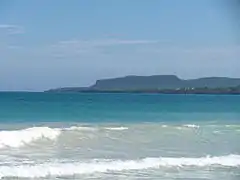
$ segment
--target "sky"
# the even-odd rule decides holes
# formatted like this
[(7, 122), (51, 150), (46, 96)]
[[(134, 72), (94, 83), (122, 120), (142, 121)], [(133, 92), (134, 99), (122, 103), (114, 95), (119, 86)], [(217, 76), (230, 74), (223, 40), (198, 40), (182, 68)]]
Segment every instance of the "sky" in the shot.
[(238, 4), (236, 0), (160, 0), (73, 0), (69, 1), (49, 0), (34, 1), (30, 0), (0, 0), (0, 91), (41, 91), (51, 88), (81, 86), (88, 86), (94, 84), (97, 79), (107, 78), (130, 75), (151, 75), (174, 74), (184, 79), (212, 76), (240, 77), (240, 25), (238, 13)]

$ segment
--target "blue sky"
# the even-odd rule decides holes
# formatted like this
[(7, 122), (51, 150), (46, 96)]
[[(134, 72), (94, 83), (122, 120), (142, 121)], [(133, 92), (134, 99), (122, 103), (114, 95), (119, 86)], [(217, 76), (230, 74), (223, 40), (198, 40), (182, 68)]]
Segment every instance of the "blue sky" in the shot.
[(39, 91), (50, 88), (70, 86), (85, 86), (93, 84), (96, 79), (130, 75), (175, 74), (182, 78), (193, 78), (205, 76), (221, 76), (240, 77), (240, 63), (239, 28), (236, 15), (233, 9), (223, 0), (203, 0), (199, 1), (187, 0), (111, 0), (73, 0), (69, 1), (47, 0), (36, 1), (28, 0), (1, 0), (0, 5), (0, 90), (22, 90)]

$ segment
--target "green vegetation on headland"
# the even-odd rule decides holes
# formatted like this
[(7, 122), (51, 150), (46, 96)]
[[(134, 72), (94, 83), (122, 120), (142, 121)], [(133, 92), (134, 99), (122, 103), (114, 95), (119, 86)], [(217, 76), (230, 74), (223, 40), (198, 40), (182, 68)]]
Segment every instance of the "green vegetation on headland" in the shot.
[(158, 75), (154, 76), (129, 76), (117, 78), (110, 79), (98, 80), (96, 82), (93, 86), (87, 87), (75, 87), (52, 89), (45, 92), (74, 92), (97, 93), (151, 93), (174, 94), (240, 94), (240, 79), (236, 78), (216, 77), (199, 78), (199, 79), (184, 80), (180, 79), (176, 76), (172, 75)]

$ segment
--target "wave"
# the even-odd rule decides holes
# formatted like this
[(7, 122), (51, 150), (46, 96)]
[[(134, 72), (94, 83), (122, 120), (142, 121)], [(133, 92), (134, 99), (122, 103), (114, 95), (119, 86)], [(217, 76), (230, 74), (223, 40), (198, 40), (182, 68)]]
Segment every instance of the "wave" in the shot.
[(194, 128), (199, 128), (200, 126), (193, 124), (187, 124), (182, 126), (185, 126), (183, 127)]
[(72, 131), (70, 130), (75, 131), (95, 131), (98, 129), (91, 127), (77, 126), (72, 126), (68, 128), (64, 128), (63, 130), (65, 130)]
[(165, 125), (161, 125), (162, 128), (169, 128), (167, 127), (171, 128), (175, 128), (179, 130), (183, 129), (184, 127), (187, 128), (193, 128), (197, 129), (201, 127), (199, 125), (191, 124), (185, 124), (183, 125), (178, 125), (180, 126), (172, 125), (173, 126)]
[[(0, 149), (5, 148), (16, 148), (21, 147), (26, 145), (40, 140), (45, 139), (52, 141), (55, 141), (63, 132), (70, 131), (87, 131), (91, 132), (96, 131), (101, 129), (101, 128), (93, 127), (76, 126), (72, 126), (68, 128), (60, 128), (40, 127), (35, 127), (24, 129), (16, 130), (4, 131), (0, 131)], [(119, 131), (129, 129), (126, 127), (101, 127), (103, 128), (102, 129), (115, 131)]]
[(61, 130), (56, 128), (57, 129), (53, 129), (48, 127), (32, 127), (34, 128), (29, 128), (20, 130), (8, 131), (0, 131), (0, 148), (11, 147), (20, 147), (43, 138), (46, 139), (50, 140), (54, 140), (61, 134)]
[(117, 130), (115, 131), (127, 130), (129, 128), (127, 127), (107, 127), (104, 129), (109, 130)]
[(65, 130), (73, 130), (88, 131), (96, 131), (101, 129), (110, 130), (114, 130), (112, 131), (116, 130), (117, 131), (126, 130), (129, 128), (127, 127), (105, 127), (99, 128), (101, 127), (97, 128), (91, 127), (77, 126), (73, 126), (69, 128), (65, 128)]
[(120, 160), (94, 160), (87, 162), (74, 162), (70, 163), (66, 162), (52, 162), (40, 164), (34, 164), (14, 166), (0, 166), (0, 178), (34, 178), (57, 177), (61, 177), (74, 176), (84, 174), (102, 173), (112, 171), (124, 171), (135, 170), (154, 169), (169, 168), (180, 167), (182, 168), (190, 166), (199, 167), (211, 166), (222, 167), (240, 167), (240, 155), (227, 155), (229, 156), (212, 157), (190, 158), (183, 157), (181, 158), (171, 158), (167, 157), (157, 158), (148, 158), (137, 160), (128, 160), (124, 161)]

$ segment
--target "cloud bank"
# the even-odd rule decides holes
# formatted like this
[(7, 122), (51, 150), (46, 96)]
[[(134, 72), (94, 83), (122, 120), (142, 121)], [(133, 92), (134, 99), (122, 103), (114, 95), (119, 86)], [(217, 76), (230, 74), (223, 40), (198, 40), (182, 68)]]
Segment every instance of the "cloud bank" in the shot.
[(6, 32), (8, 34), (21, 34), (25, 33), (25, 31), (23, 27), (21, 26), (16, 25), (4, 24), (0, 24), (0, 30)]

